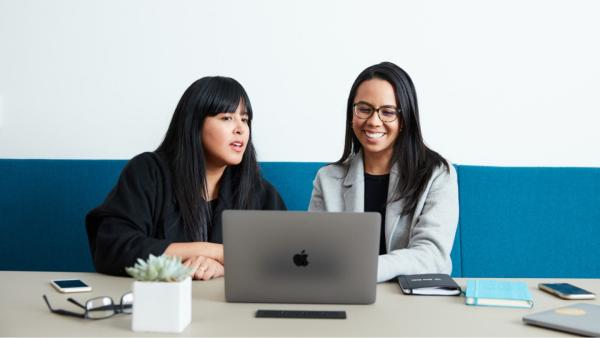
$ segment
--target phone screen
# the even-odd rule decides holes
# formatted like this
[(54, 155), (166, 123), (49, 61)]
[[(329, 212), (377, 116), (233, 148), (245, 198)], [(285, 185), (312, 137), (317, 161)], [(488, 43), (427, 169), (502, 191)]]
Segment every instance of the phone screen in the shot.
[(565, 283), (557, 283), (555, 284), (546, 284), (549, 288), (553, 289), (561, 293), (569, 295), (580, 295), (589, 294), (591, 293), (583, 289), (577, 287), (571, 284)]
[(87, 287), (89, 286), (82, 281), (80, 280), (56, 280), (53, 282), (61, 288), (72, 288)]

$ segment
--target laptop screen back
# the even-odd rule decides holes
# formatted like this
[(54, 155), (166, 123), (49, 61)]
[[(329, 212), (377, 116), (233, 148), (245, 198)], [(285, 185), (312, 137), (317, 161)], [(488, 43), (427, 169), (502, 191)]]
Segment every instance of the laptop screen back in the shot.
[(228, 302), (309, 303), (367, 304), (375, 302), (376, 291), (377, 265), (379, 248), (380, 215), (376, 213), (322, 213), (271, 211), (227, 210), (223, 213), (223, 228), (225, 275), (225, 295)]

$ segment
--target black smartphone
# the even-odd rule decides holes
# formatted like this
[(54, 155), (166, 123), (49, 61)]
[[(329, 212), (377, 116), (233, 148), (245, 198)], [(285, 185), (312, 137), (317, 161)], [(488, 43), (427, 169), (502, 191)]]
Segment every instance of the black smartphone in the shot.
[(552, 294), (560, 298), (572, 300), (593, 299), (595, 298), (595, 294), (593, 293), (568, 283), (541, 283), (537, 286), (542, 290)]

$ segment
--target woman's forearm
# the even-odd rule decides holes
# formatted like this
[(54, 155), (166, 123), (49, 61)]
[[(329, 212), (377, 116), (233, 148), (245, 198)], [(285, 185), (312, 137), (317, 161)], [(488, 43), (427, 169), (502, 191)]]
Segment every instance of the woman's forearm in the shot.
[(171, 256), (176, 256), (181, 257), (183, 261), (192, 257), (201, 256), (212, 258), (222, 264), (223, 264), (223, 245), (215, 243), (207, 242), (187, 242), (183, 243), (173, 243), (168, 246), (164, 253), (165, 254)]

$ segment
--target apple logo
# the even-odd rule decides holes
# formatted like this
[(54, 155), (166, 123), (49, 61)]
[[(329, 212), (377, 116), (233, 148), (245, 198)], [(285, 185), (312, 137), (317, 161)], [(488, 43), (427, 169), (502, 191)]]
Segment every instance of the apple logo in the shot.
[(293, 257), (293, 261), (296, 266), (300, 266), (305, 267), (309, 264), (308, 259), (307, 261), (308, 254), (305, 253), (305, 250), (303, 250), (299, 253), (294, 255)]

